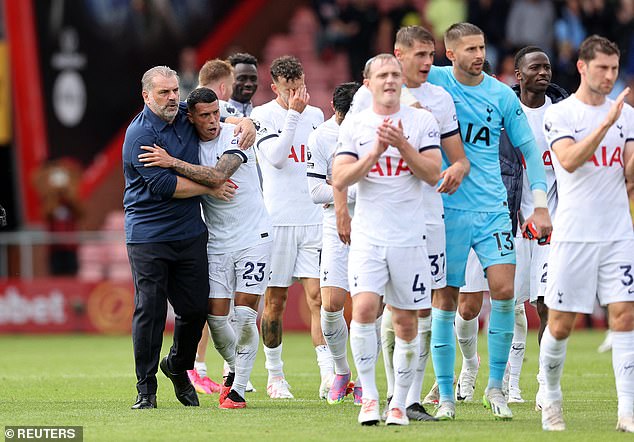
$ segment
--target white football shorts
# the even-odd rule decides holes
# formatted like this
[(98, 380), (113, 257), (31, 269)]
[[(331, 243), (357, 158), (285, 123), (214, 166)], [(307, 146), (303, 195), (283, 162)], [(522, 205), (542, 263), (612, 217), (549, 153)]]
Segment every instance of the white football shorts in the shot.
[(577, 242), (552, 242), (549, 258), (547, 284), (545, 302), (548, 307), (554, 310), (589, 314), (593, 312), (596, 297), (602, 306), (618, 302), (634, 302), (634, 240), (628, 240), (589, 243)]
[(322, 242), (322, 224), (317, 225), (299, 226), (273, 226), (273, 244), (270, 279), (268, 285), (272, 287), (288, 287), (292, 285), (294, 278), (320, 278), (319, 264)]
[(380, 295), (384, 294), (383, 302), (388, 305), (407, 310), (417, 310), (431, 308), (431, 274), (426, 246), (401, 247), (378, 246), (363, 244), (357, 244), (353, 242), (350, 249), (349, 258), (349, 280), (350, 292), (352, 296), (362, 292), (372, 292)]
[(432, 289), (439, 289), (445, 287), (447, 282), (446, 277), (446, 256), (445, 249), (446, 245), (445, 232), (445, 228), (444, 224), (426, 224), (426, 240), (431, 272), (431, 278)]
[(259, 295), (263, 294), (268, 286), (270, 269), (270, 261), (273, 242), (267, 242), (253, 247), (229, 253), (208, 255), (210, 291), (209, 298), (226, 298), (233, 299), (236, 292)]
[(336, 229), (328, 228), (323, 228), (323, 235), (320, 269), (320, 287), (337, 287), (349, 291), (348, 278), (348, 265), (349, 245), (345, 244), (340, 240)]

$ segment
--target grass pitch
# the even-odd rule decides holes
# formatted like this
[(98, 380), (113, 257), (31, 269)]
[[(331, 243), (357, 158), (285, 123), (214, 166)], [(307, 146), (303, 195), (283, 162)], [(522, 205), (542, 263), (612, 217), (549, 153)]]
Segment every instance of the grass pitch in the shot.
[[(535, 334), (529, 334), (521, 385), (526, 404), (512, 404), (515, 416), (512, 422), (494, 421), (490, 413), (478, 402), (457, 405), (457, 420), (453, 422), (412, 423), (407, 427), (361, 427), (356, 420), (359, 409), (349, 400), (340, 405), (330, 406), (317, 398), (319, 377), (315, 354), (307, 334), (284, 334), (284, 350), (285, 372), (296, 400), (270, 400), (265, 393), (266, 374), (261, 347), (251, 379), (258, 392), (247, 394), (248, 408), (243, 410), (218, 410), (218, 395), (200, 395), (201, 407), (183, 407), (176, 399), (170, 382), (159, 372), (158, 410), (131, 410), (136, 394), (131, 338), (127, 336), (0, 336), (0, 425), (79, 425), (84, 427), (84, 440), (123, 441), (127, 440), (144, 441), (302, 441), (321, 440), (344, 441), (457, 440), (465, 441), (494, 440), (519, 441), (554, 440), (624, 440), (630, 436), (616, 432), (616, 396), (610, 354), (597, 354), (596, 349), (605, 335), (601, 332), (575, 332), (570, 340), (562, 385), (564, 392), (564, 413), (568, 431), (552, 435), (542, 432), (539, 413), (534, 411), (538, 351)], [(481, 398), (488, 374), (485, 335), (480, 334), (479, 348), (482, 362), (475, 395)], [(211, 377), (218, 382), (222, 367), (216, 352), (210, 347), (207, 357)], [(429, 360), (423, 391), (425, 395), (433, 381), (433, 367)], [(379, 387), (384, 397), (384, 376), (382, 362), (377, 370)], [(162, 355), (166, 354), (172, 336), (165, 337)]]

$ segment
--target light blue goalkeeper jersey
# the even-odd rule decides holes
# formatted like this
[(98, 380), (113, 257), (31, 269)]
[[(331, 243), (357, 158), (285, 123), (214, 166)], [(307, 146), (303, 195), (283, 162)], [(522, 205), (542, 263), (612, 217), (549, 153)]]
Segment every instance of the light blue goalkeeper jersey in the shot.
[[(512, 144), (521, 150), (525, 158), (528, 176), (532, 189), (539, 188), (546, 191), (546, 179), (533, 134), (517, 97), (512, 89), (487, 74), (478, 86), (467, 86), (460, 83), (454, 78), (452, 66), (442, 67), (433, 66), (427, 81), (442, 87), (449, 92), (454, 101), (461, 135), (466, 155), (471, 163), (471, 171), (453, 195), (443, 194), (444, 207), (465, 210), (484, 212), (493, 212), (508, 211), (506, 190), (501, 179), (499, 159), (499, 140), (502, 129), (506, 130)], [(443, 151), (443, 170), (450, 165)]]

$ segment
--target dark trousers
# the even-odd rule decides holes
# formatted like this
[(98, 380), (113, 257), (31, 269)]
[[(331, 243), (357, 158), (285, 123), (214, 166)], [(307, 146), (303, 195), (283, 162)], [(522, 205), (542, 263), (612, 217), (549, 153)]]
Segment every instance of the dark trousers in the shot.
[(157, 390), (156, 372), (157, 373), (167, 312), (167, 300), (173, 306), (175, 313), (174, 339), (168, 358), (170, 371), (180, 373), (193, 368), (197, 346), (206, 320), (209, 289), (207, 251), (206, 253), (207, 232), (195, 238), (179, 241), (159, 243), (127, 244), (127, 249), (135, 286), (135, 308), (132, 323), (132, 334), (137, 381), (137, 389), (140, 394), (155, 394)]

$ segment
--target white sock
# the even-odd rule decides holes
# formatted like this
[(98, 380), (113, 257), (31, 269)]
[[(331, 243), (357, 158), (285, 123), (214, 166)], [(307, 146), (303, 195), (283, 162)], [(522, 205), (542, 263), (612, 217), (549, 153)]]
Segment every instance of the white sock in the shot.
[(383, 314), (381, 312), (381, 316), (377, 317), (375, 321), (375, 330), (377, 338), (377, 341), (376, 358), (378, 362), (379, 353), (381, 352), (382, 348), (381, 331)]
[(213, 341), (214, 346), (223, 359), (228, 363), (231, 372), (235, 372), (235, 360), (236, 336), (233, 328), (229, 325), (227, 316), (208, 315), (207, 320), (210, 330), (210, 335)]
[(464, 320), (459, 313), (456, 313), (455, 322), (456, 335), (463, 357), (463, 367), (473, 368), (474, 369), (478, 366), (477, 349), (478, 327), (478, 319), (477, 317), (471, 320)]
[(334, 374), (333, 362), (333, 358), (330, 350), (327, 345), (319, 345), (315, 347), (317, 362), (319, 367), (321, 379), (324, 379)]
[(520, 304), (515, 306), (515, 323), (513, 339), (509, 356), (509, 388), (519, 390), (519, 381), (524, 358), (527, 332), (527, 321), (524, 304)]
[(343, 313), (343, 309), (335, 312), (331, 312), (325, 311), (322, 306), (321, 313), (321, 320), (322, 332), (332, 355), (335, 368), (335, 373), (342, 375), (350, 373), (350, 368), (347, 359), (347, 352), (348, 330), (346, 322)]
[(377, 389), (375, 376), (376, 356), (376, 347), (377, 343), (375, 323), (359, 323), (353, 320), (350, 327), (350, 344), (358, 374), (363, 386), (363, 399), (379, 400), (379, 394)]
[(236, 334), (237, 334), (238, 330), (238, 326), (237, 321), (235, 309), (234, 300), (231, 300), (231, 303), (228, 315), (228, 320), (229, 324), (233, 329)]
[(612, 331), (612, 360), (616, 383), (616, 387), (618, 399), (618, 417), (631, 417), (634, 413), (634, 331), (622, 332)]
[(394, 393), (394, 374), (393, 357), (395, 342), (395, 335), (392, 322), (392, 313), (386, 306), (383, 312), (380, 330), (382, 352), (387, 384), (387, 398), (391, 398)]
[(549, 402), (560, 400), (562, 399), (562, 394), (560, 382), (564, 364), (568, 339), (556, 340), (552, 335), (547, 325), (542, 338), (540, 349), (540, 372), (544, 375), (545, 383), (545, 399)]
[(394, 384), (394, 394), (390, 403), (390, 408), (396, 407), (401, 409), (405, 409), (405, 401), (415, 376), (416, 371), (419, 360), (420, 344), (418, 333), (412, 341), (406, 341), (398, 337), (395, 338), (395, 342), (393, 359), (395, 383)]
[(194, 363), (194, 368), (197, 372), (200, 377), (203, 378), (207, 376), (207, 366), (205, 361), (200, 362), (196, 361)]
[(264, 345), (263, 346), (265, 357), (265, 367), (268, 371), (268, 380), (267, 384), (271, 384), (271, 379), (279, 377), (284, 377), (283, 369), (282, 352), (282, 348), (283, 344), (281, 342), (280, 345), (274, 348), (270, 348)]
[(235, 326), (237, 330), (236, 359), (235, 363), (236, 373), (232, 388), (237, 393), (244, 398), (246, 387), (253, 368), (259, 344), (259, 334), (256, 322), (257, 316), (257, 312), (249, 307), (245, 306), (236, 306), (234, 318)]
[(424, 318), (418, 318), (418, 327), (419, 347), (418, 360), (415, 375), (407, 395), (406, 404), (407, 407), (413, 404), (421, 402), (421, 395), (426, 366), (430, 350), (431, 328), (431, 315)]

